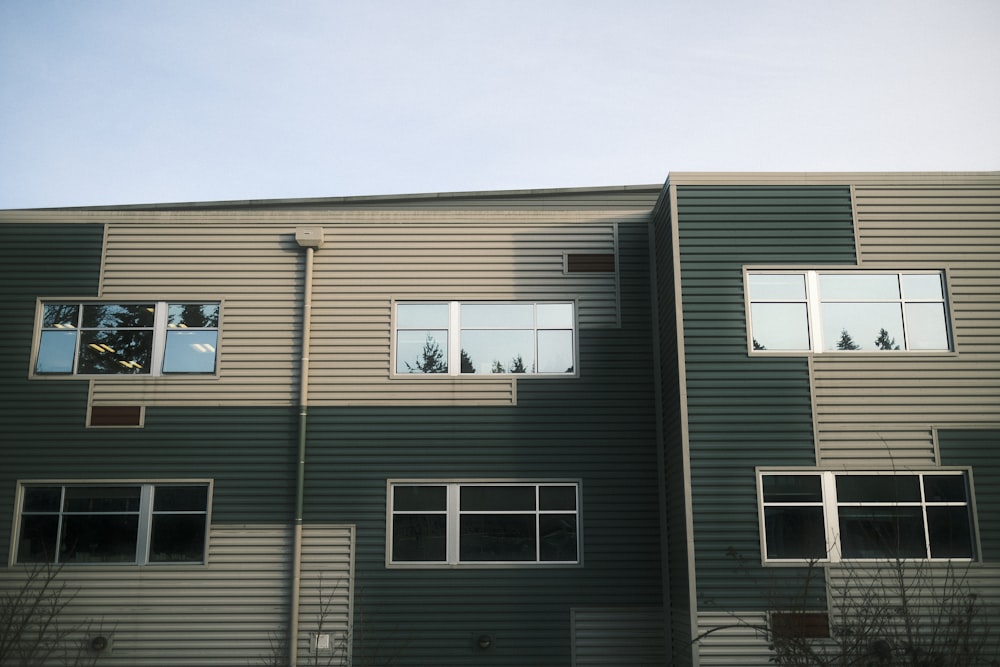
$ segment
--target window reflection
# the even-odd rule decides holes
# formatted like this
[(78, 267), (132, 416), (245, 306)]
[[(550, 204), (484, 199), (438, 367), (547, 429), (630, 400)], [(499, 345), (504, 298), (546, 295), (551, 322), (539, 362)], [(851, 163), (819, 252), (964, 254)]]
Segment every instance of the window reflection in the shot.
[(163, 373), (211, 373), (215, 371), (217, 336), (217, 331), (172, 331), (167, 331), (163, 367)]

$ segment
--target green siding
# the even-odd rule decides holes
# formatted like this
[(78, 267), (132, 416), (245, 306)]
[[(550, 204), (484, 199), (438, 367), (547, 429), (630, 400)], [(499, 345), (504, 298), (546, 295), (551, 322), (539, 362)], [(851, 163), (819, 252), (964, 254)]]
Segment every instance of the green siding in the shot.
[[(563, 380), (519, 380), (516, 407), (311, 408), (306, 521), (357, 522), (356, 581), (357, 618), (366, 641), (355, 645), (356, 658), (375, 651), (403, 656), (394, 665), (567, 665), (572, 607), (660, 607), (661, 601), (656, 465), (652, 413), (652, 377), (645, 225), (621, 226), (623, 328), (581, 331), (581, 378)], [(566, 478), (582, 480), (583, 567), (407, 570), (385, 568), (385, 503), (387, 478)], [(486, 653), (473, 648), (472, 639), (484, 631), (496, 636), (496, 648)]]
[(938, 443), (942, 465), (971, 466), (975, 488), (975, 498), (983, 561), (990, 563), (1000, 563), (1000, 458), (996, 455), (1000, 441), (1000, 429), (963, 429), (945, 430), (938, 430)]
[(754, 466), (815, 464), (808, 364), (805, 358), (749, 359), (741, 272), (744, 264), (782, 264), (855, 263), (854, 231), (848, 187), (677, 186), (683, 315), (683, 339), (688, 407), (695, 557), (699, 609), (706, 611), (763, 609), (776, 602), (773, 597), (803, 573), (803, 569), (761, 569)]

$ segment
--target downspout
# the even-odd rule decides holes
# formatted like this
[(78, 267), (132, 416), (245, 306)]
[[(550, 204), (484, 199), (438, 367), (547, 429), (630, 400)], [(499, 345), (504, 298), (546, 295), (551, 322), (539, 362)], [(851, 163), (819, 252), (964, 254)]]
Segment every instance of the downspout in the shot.
[(305, 257), (301, 338), (301, 349), (299, 399), (298, 445), (295, 494), (296, 500), (294, 522), (288, 640), (289, 650), (289, 667), (297, 665), (301, 579), (305, 478), (309, 374), (309, 352), (310, 348), (313, 268), (314, 251), (323, 246), (323, 229), (319, 227), (301, 227), (296, 229), (295, 238), (298, 245), (305, 249)]

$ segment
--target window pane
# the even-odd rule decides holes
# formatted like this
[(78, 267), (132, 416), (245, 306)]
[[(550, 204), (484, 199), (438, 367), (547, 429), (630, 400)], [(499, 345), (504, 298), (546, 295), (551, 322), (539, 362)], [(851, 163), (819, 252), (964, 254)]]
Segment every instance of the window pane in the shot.
[(824, 300), (855, 300), (900, 299), (898, 276), (894, 274), (819, 274), (820, 297)]
[(538, 373), (570, 373), (574, 370), (573, 333), (569, 330), (541, 330), (537, 332), (538, 338)]
[(762, 479), (763, 498), (765, 502), (799, 503), (804, 502), (822, 502), (822, 484), (820, 475), (764, 475)]
[(24, 489), (23, 511), (28, 512), (59, 512), (61, 504), (61, 487), (32, 487)]
[(149, 562), (201, 562), (204, 558), (206, 517), (202, 514), (193, 515), (182, 514), (153, 515), (150, 535)]
[(197, 511), (204, 512), (207, 508), (207, 497), (208, 487), (201, 485), (196, 486), (156, 486), (154, 490), (154, 501), (153, 508), (155, 512), (170, 511)]
[(83, 331), (77, 372), (85, 374), (148, 374), (152, 349), (152, 330), (126, 330), (122, 331)]
[(536, 306), (537, 320), (537, 327), (541, 329), (572, 329), (574, 324), (573, 309), (573, 304), (569, 303), (563, 304), (539, 304)]
[(901, 278), (903, 293), (903, 297), (908, 300), (919, 299), (932, 299), (943, 300), (944, 296), (942, 278), (941, 274), (903, 274)]
[(770, 350), (806, 350), (810, 349), (807, 318), (807, 306), (803, 303), (753, 303), (751, 307), (751, 314), (754, 348)]
[(41, 331), (39, 349), (35, 369), (35, 373), (71, 373), (73, 369), (73, 363), (78, 333), (74, 331)]
[(532, 330), (462, 330), (461, 335), (461, 348), (466, 354), (477, 374), (504, 373), (528, 373), (535, 372), (534, 353), (534, 334)]
[(948, 332), (945, 314), (945, 309), (943, 303), (909, 303), (905, 305), (907, 319), (908, 349), (915, 350), (949, 350)]
[(539, 509), (544, 510), (576, 510), (577, 491), (575, 486), (541, 486), (539, 489)]
[(446, 331), (418, 330), (420, 331), (398, 331), (397, 336), (397, 346), (396, 373), (448, 373), (448, 363), (447, 354), (448, 336)]
[(398, 304), (396, 311), (396, 329), (447, 329), (449, 322), (449, 306), (446, 302), (436, 304)]
[(931, 558), (972, 558), (974, 554), (971, 521), (966, 507), (927, 507), (928, 530), (931, 546)]
[(901, 306), (897, 303), (826, 303), (822, 305), (824, 350), (875, 350), (900, 349), (904, 344)]
[(843, 558), (923, 558), (927, 556), (922, 515), (920, 507), (842, 507), (839, 509), (842, 552)]
[(392, 560), (399, 562), (414, 562), (425, 561), (438, 562), (445, 561), (447, 557), (446, 520), (445, 515), (393, 515)]
[(104, 328), (108, 329), (125, 328), (152, 328), (154, 323), (155, 306), (151, 304), (98, 304), (88, 305), (84, 304), (83, 309), (83, 319), (82, 326), (88, 328)]
[(536, 561), (535, 533), (536, 529), (534, 514), (527, 515), (518, 514), (514, 515), (461, 515), (460, 520), (460, 561)]
[(65, 491), (65, 504), (64, 511), (69, 512), (138, 512), (140, 500), (140, 487), (80, 487), (68, 486)]
[(767, 507), (764, 511), (767, 559), (821, 559), (826, 557), (827, 549), (822, 507)]
[(32, 563), (55, 562), (57, 552), (56, 545), (58, 526), (58, 515), (24, 515), (21, 520), (17, 556), (17, 563)]
[(539, 556), (541, 561), (565, 561), (574, 562), (578, 560), (577, 549), (577, 519), (575, 515), (569, 514), (547, 514), (539, 516)]
[(199, 331), (169, 330), (166, 335), (166, 342), (162, 369), (164, 373), (214, 373), (216, 362), (217, 331)]
[(916, 475), (900, 475), (837, 475), (836, 480), (836, 485), (839, 502), (920, 502), (919, 480)]
[(925, 498), (926, 502), (967, 502), (966, 484), (964, 475), (924, 475), (923, 479), (924, 483)]
[(393, 489), (393, 511), (447, 511), (447, 490), (445, 486), (405, 486), (395, 485)]
[(45, 304), (43, 309), (42, 324), (42, 328), (75, 328), (78, 326), (79, 308), (78, 304)]
[(510, 329), (525, 328), (530, 329), (534, 328), (534, 306), (530, 304), (461, 304), (461, 328), (465, 329), (472, 328), (505, 328)]
[(60, 550), (60, 562), (135, 562), (138, 524), (138, 515), (111, 514), (113, 515), (64, 515), (62, 543)]
[(802, 301), (806, 300), (805, 276), (798, 274), (749, 274), (747, 277), (749, 292), (750, 301)]
[(168, 304), (167, 326), (171, 328), (213, 328), (218, 327), (220, 305), (216, 304)]
[(462, 511), (532, 511), (536, 510), (535, 491), (535, 486), (504, 486), (486, 485), (484, 486), (462, 486), (460, 490), (461, 498), (460, 506)]

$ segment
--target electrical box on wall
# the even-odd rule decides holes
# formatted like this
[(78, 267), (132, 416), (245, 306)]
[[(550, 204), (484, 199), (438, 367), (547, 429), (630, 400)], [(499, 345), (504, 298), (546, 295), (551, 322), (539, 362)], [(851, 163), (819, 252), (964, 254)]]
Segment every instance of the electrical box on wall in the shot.
[(295, 237), (296, 241), (300, 247), (307, 247), (318, 248), (322, 247), (324, 240), (324, 233), (322, 227), (297, 227), (295, 233)]

